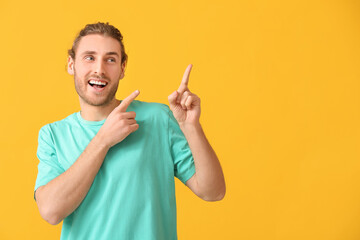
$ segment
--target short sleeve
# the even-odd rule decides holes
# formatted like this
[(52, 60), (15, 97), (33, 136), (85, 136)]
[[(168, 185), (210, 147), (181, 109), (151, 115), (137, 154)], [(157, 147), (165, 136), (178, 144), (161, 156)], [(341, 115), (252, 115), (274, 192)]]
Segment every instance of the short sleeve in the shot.
[(34, 194), (34, 200), (35, 198), (35, 192), (38, 187), (45, 185), (53, 179), (60, 175), (64, 170), (58, 162), (57, 156), (52, 135), (49, 124), (42, 127), (39, 132), (38, 141), (37, 156), (39, 160), (37, 177), (35, 185)]
[(173, 115), (172, 111), (169, 108), (169, 118), (168, 125), (169, 139), (171, 154), (173, 159), (174, 165), (174, 175), (184, 184), (186, 184), (186, 181), (190, 179), (195, 173), (195, 168), (193, 156), (187, 141), (182, 131), (181, 130), (177, 121)]

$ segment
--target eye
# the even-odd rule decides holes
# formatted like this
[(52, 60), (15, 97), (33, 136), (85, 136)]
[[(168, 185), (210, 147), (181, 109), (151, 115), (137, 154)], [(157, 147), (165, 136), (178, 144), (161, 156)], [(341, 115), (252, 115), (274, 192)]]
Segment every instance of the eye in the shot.
[(109, 58), (108, 61), (111, 62), (116, 62), (116, 59), (112, 58)]
[(94, 60), (94, 57), (92, 56), (85, 56), (85, 58), (83, 59), (90, 60)]

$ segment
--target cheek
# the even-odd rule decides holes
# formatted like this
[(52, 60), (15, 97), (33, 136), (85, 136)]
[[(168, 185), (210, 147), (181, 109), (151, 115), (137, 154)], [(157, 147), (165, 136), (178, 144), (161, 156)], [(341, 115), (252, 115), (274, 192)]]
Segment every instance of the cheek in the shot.
[(83, 79), (87, 77), (91, 72), (89, 72), (85, 66), (76, 66), (74, 69), (74, 73), (77, 77), (79, 79)]
[(119, 79), (121, 75), (121, 69), (120, 69), (117, 67), (111, 67), (113, 68), (108, 68), (108, 73), (109, 77), (111, 77), (113, 79)]

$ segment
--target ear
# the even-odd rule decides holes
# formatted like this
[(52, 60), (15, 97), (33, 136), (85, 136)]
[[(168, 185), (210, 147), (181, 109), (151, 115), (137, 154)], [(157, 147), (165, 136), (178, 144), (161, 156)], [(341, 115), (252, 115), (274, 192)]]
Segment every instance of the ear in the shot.
[(126, 62), (125, 62), (121, 64), (121, 69), (120, 80), (124, 78), (125, 74), (125, 72)]
[(68, 58), (67, 71), (70, 75), (74, 75), (74, 61), (70, 55)]

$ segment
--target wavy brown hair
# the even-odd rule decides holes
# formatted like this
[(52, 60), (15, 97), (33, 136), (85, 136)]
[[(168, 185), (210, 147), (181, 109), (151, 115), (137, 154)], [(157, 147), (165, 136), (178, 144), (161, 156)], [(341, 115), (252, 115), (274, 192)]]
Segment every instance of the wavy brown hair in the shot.
[(68, 53), (71, 58), (75, 60), (75, 56), (76, 50), (81, 39), (83, 37), (87, 35), (94, 34), (98, 34), (111, 37), (115, 39), (120, 43), (121, 49), (121, 63), (127, 62), (128, 58), (127, 53), (126, 55), (125, 50), (123, 42), (123, 37), (120, 31), (115, 27), (111, 25), (107, 22), (108, 23), (97, 22), (99, 23), (91, 24), (87, 24), (79, 33), (75, 40), (74, 40), (72, 48), (68, 50)]

